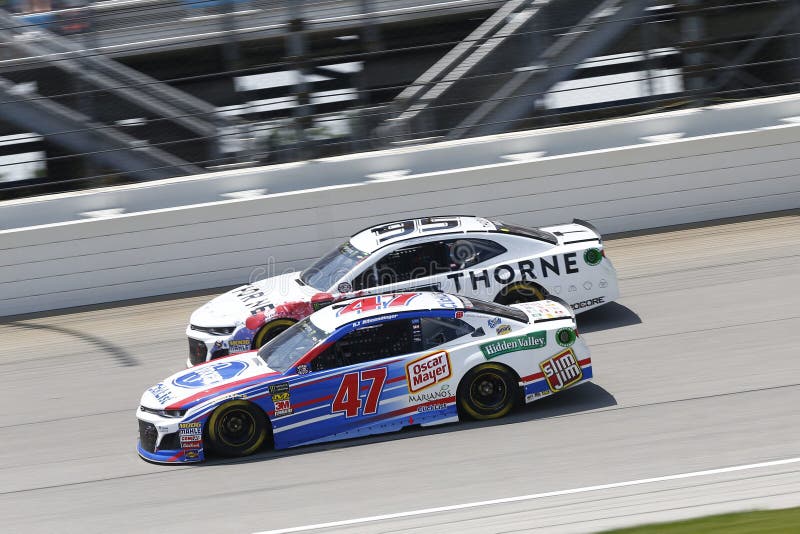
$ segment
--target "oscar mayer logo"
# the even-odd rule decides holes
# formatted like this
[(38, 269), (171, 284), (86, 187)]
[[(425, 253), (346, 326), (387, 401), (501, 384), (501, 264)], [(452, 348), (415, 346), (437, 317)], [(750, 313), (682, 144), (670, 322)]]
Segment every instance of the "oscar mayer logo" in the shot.
[(451, 376), (451, 367), (449, 358), (449, 354), (445, 351), (440, 351), (424, 356), (406, 365), (406, 374), (408, 382), (409, 391), (413, 393), (434, 385), (447, 379)]

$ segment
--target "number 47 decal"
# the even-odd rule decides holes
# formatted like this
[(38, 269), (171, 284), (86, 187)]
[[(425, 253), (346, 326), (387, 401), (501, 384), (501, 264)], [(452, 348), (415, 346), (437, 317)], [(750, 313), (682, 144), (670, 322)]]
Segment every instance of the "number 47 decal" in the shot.
[(360, 415), (371, 415), (377, 412), (378, 403), (387, 375), (387, 369), (383, 367), (345, 374), (333, 400), (332, 407), (332, 413), (344, 412), (346, 418), (354, 417), (359, 415), (359, 411), (362, 407), (362, 401), (359, 395), (362, 382), (369, 381), (368, 390)]

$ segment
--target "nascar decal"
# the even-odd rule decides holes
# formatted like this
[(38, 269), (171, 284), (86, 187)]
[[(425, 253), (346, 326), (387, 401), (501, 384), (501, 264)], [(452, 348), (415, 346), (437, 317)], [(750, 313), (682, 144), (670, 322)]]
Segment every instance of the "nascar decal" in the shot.
[(546, 279), (550, 273), (557, 275), (579, 273), (577, 258), (577, 253), (572, 252), (565, 254), (519, 261), (514, 265), (502, 264), (491, 270), (486, 269), (475, 271), (447, 273), (446, 277), (454, 281), (456, 291), (462, 290), (461, 278), (467, 277), (473, 290), (477, 291), (480, 285), (489, 289), (493, 281), (500, 284), (508, 284), (520, 277), (522, 281), (538, 279), (536, 272), (538, 267), (539, 276)]
[(292, 414), (293, 410), (291, 404), (290, 387), (288, 383), (270, 384), (268, 389), (274, 405), (274, 416), (278, 417)]
[(424, 356), (406, 365), (406, 375), (410, 392), (414, 393), (446, 380), (451, 377), (451, 367), (449, 353), (446, 351), (439, 351), (434, 353)]
[(179, 440), (182, 449), (197, 449), (201, 448), (202, 430), (202, 426), (200, 422), (189, 422), (187, 423), (179, 423)]
[(557, 392), (562, 390), (569, 386), (578, 382), (583, 378), (582, 370), (572, 349), (568, 349), (540, 363), (540, 367), (545, 376), (548, 386), (552, 392)]
[(219, 361), (212, 363), (200, 366), (193, 370), (179, 376), (173, 380), (173, 384), (179, 387), (186, 388), (201, 388), (216, 384), (235, 377), (241, 374), (248, 366), (247, 362), (237, 361)]
[(546, 331), (538, 331), (522, 336), (512, 337), (507, 339), (499, 340), (484, 344), (479, 347), (486, 359), (491, 359), (501, 355), (517, 351), (546, 347), (547, 339)]
[(337, 311), (337, 317), (343, 315), (351, 313), (358, 314), (379, 309), (383, 309), (406, 306), (419, 293), (404, 293), (393, 295), (378, 295), (361, 298), (351, 302)]

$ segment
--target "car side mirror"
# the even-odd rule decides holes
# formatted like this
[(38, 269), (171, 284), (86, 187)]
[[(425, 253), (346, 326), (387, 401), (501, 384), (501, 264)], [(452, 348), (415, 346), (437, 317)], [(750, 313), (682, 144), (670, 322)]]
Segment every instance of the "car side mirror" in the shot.
[(471, 337), (480, 337), (486, 334), (482, 327), (477, 328), (479, 329), (474, 330), (472, 334), (471, 333)]

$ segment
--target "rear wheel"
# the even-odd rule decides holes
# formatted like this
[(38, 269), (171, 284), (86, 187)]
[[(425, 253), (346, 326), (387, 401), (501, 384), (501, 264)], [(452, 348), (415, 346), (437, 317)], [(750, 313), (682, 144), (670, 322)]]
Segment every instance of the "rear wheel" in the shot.
[(520, 283), (510, 285), (503, 289), (494, 300), (499, 304), (507, 305), (528, 302), (543, 300), (546, 298), (546, 292), (538, 286), (531, 284), (521, 284)]
[(234, 400), (222, 405), (215, 410), (209, 419), (207, 429), (209, 448), (213, 451), (226, 456), (243, 456), (251, 454), (260, 448), (267, 440), (269, 434), (266, 416), (259, 408), (244, 400)]
[(282, 332), (287, 329), (295, 323), (295, 321), (288, 319), (276, 319), (263, 326), (255, 336), (253, 342), (253, 349), (258, 349)]
[(474, 368), (467, 373), (461, 381), (457, 394), (457, 401), (460, 412), (474, 419), (483, 420), (494, 419), (502, 417), (509, 413), (517, 403), (519, 393), (518, 378), (504, 365), (493, 363), (485, 363)]

